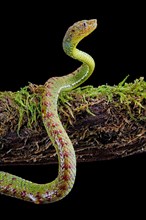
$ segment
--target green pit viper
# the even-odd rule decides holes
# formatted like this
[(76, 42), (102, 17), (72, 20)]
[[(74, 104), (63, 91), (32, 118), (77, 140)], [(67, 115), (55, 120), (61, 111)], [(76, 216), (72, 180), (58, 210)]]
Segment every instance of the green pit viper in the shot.
[(93, 72), (95, 67), (95, 63), (92, 57), (88, 54), (78, 49), (77, 48), (78, 43), (96, 29), (97, 25), (97, 19), (90, 19), (88, 20), (83, 20), (76, 22), (71, 26), (68, 29), (63, 39), (63, 48), (65, 53), (69, 56), (81, 62), (82, 62), (81, 66), (73, 72), (65, 76), (59, 77), (52, 77), (45, 83), (44, 88), (45, 88), (42, 97), (41, 109), (42, 113), (42, 119), (47, 133), (57, 153), (58, 157), (58, 175), (55, 180), (49, 183), (41, 184), (31, 182), (22, 178), (3, 171), (0, 172), (0, 193), (2, 194), (38, 204), (42, 204), (55, 202), (60, 200), (66, 196), (70, 192), (73, 187), (75, 181), (76, 175), (76, 160), (75, 151), (73, 147), (72, 143), (63, 126), (60, 120), (58, 115), (57, 108), (58, 97), (61, 91), (69, 91), (77, 87), (87, 80)]

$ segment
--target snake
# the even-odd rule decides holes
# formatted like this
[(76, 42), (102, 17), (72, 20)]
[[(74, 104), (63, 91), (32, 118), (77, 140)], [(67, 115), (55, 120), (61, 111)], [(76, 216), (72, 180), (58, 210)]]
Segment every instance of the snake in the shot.
[(72, 189), (74, 185), (76, 177), (76, 157), (74, 148), (72, 143), (64, 127), (58, 114), (58, 108), (57, 110), (59, 94), (63, 91), (70, 91), (74, 89), (86, 81), (90, 77), (93, 72), (95, 67), (95, 63), (93, 58), (89, 54), (78, 49), (77, 46), (81, 40), (87, 36), (96, 29), (97, 25), (97, 19), (89, 19), (87, 20), (81, 20), (74, 23), (67, 30), (64, 36), (62, 43), (63, 49), (66, 54), (72, 58), (81, 62), (81, 65), (74, 71), (64, 76), (52, 77), (47, 80), (44, 85), (44, 90), (42, 95), (41, 104), (41, 112), (43, 124), (49, 138), (56, 151), (58, 158), (58, 174), (56, 178), (52, 181), (48, 183), (36, 183), (17, 176), (4, 171), (0, 171), (0, 194), (1, 194), (37, 204), (43, 204), (52, 203), (60, 200), (64, 198)]

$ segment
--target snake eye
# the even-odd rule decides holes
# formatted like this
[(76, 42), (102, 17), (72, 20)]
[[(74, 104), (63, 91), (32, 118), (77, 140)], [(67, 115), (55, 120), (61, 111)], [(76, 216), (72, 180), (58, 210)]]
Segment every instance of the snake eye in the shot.
[(86, 27), (87, 26), (86, 22), (83, 22), (83, 26)]

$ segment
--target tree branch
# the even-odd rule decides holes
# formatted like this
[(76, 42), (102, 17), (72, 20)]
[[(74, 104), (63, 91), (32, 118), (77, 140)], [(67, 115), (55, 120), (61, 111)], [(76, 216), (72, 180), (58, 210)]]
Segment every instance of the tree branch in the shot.
[[(82, 87), (70, 92), (61, 94), (58, 105), (58, 110), (60, 118), (72, 142), (76, 152), (77, 162), (87, 162), (99, 160), (107, 160), (115, 158), (119, 158), (140, 153), (146, 152), (146, 82), (141, 78), (129, 84), (123, 81), (116, 86), (112, 86), (104, 85), (97, 88), (91, 87), (93, 86)], [(0, 92), (0, 166), (4, 165), (39, 164), (43, 164), (58, 163), (56, 153), (48, 137), (42, 122), (41, 113), (41, 98), (44, 87), (31, 84), (17, 92)]]

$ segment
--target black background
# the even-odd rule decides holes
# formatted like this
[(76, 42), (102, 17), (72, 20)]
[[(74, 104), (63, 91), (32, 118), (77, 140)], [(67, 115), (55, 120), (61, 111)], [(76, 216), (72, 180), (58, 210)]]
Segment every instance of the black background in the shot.
[[(7, 90), (16, 91), (30, 82), (37, 84), (43, 84), (49, 77), (54, 76), (65, 75), (77, 68), (81, 63), (72, 59), (65, 54), (62, 49), (62, 39), (68, 27), (78, 20), (86, 19), (97, 18), (98, 22), (98, 28), (78, 45), (79, 48), (89, 53), (94, 58), (96, 65), (95, 71), (85, 85), (91, 84), (97, 86), (105, 83), (112, 85), (117, 84), (129, 74), (128, 82), (133, 82), (135, 79), (145, 75), (145, 21), (146, 17), (143, 11), (143, 5), (132, 4), (129, 8), (127, 5), (106, 5), (100, 6), (98, 0), (96, 5), (91, 2), (81, 4), (79, 8), (77, 3), (68, 2), (68, 4), (60, 4), (55, 2), (47, 5), (37, 4), (29, 5), (7, 5), (1, 8), (1, 36), (0, 47), (1, 59), (0, 72), (1, 76), (0, 85), (0, 90), (3, 91)], [(77, 175), (75, 184), (73, 189), (68, 196), (59, 202), (46, 205), (36, 205), (4, 196), (0, 196), (0, 205), (1, 213), (10, 214), (12, 218), (20, 215), (29, 218), (31, 213), (34, 217), (40, 214), (42, 218), (58, 217), (65, 218), (68, 216), (79, 215), (83, 218), (87, 216), (91, 219), (95, 218), (102, 219), (107, 215), (109, 217), (116, 217), (127, 216), (127, 213), (131, 214), (142, 213), (145, 202), (146, 195), (145, 164), (146, 156), (143, 154), (116, 160), (77, 164)], [(3, 167), (2, 169), (30, 180), (38, 182), (44, 182), (53, 180), (56, 176), (57, 172), (57, 166), (10, 167)], [(98, 217), (102, 214), (102, 218)]]

